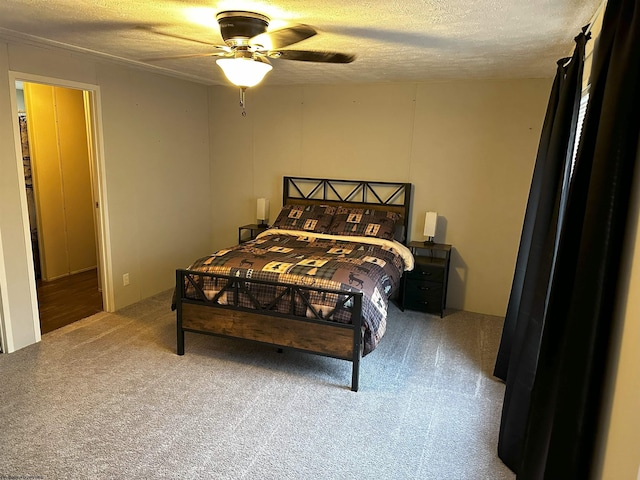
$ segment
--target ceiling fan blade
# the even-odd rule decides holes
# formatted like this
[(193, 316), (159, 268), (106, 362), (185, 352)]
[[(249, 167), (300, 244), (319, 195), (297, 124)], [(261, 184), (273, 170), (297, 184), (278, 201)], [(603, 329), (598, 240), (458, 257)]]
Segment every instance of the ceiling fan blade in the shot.
[(298, 24), (290, 27), (285, 27), (264, 33), (251, 38), (249, 43), (252, 45), (261, 45), (270, 50), (275, 50), (286, 47), (311, 37), (317, 34), (316, 30), (310, 26), (302, 24)]
[(146, 62), (153, 62), (158, 61), (179, 59), (192, 58), (202, 57), (217, 56), (226, 56), (232, 54), (229, 52), (223, 51), (221, 52), (200, 53), (196, 54), (185, 54), (181, 55), (167, 56), (147, 58), (142, 59), (139, 61)]
[(311, 51), (285, 50), (274, 52), (269, 52), (269, 57), (282, 59), (312, 62), (333, 63), (350, 63), (354, 61), (356, 57), (354, 55), (335, 52)]
[(225, 49), (229, 47), (223, 46), (218, 46), (208, 42), (193, 38), (171, 33), (162, 31), (149, 26), (139, 25), (134, 28), (141, 30), (148, 31), (155, 34), (165, 36), (172, 38), (183, 40), (195, 43), (204, 44), (202, 45), (212, 46), (216, 48)]

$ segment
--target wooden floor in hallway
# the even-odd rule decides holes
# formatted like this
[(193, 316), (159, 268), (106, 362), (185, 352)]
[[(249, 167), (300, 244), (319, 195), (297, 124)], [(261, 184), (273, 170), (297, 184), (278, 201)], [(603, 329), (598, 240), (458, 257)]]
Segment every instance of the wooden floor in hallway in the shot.
[(99, 312), (103, 311), (102, 294), (98, 289), (98, 280), (97, 269), (87, 271), (51, 281), (45, 282), (37, 279), (37, 287), (41, 329), (41, 333), (44, 334)]

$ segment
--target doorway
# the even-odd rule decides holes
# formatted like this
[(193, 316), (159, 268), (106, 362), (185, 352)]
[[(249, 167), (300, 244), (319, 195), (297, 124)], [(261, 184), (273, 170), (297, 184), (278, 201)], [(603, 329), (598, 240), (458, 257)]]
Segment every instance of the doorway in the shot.
[(90, 104), (90, 92), (80, 89), (41, 83), (16, 81), (16, 94), (29, 222), (41, 333), (46, 333), (97, 313), (103, 310), (103, 295), (100, 278), (99, 205), (95, 175)]

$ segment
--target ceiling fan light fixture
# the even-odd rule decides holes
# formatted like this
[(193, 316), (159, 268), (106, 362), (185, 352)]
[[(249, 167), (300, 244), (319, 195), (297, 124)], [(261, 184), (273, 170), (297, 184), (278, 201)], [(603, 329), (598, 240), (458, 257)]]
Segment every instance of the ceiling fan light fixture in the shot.
[(249, 58), (223, 58), (216, 61), (218, 65), (223, 71), (228, 80), (238, 87), (245, 88), (252, 87), (261, 82), (267, 73), (272, 70), (272, 66), (266, 61), (262, 61)]

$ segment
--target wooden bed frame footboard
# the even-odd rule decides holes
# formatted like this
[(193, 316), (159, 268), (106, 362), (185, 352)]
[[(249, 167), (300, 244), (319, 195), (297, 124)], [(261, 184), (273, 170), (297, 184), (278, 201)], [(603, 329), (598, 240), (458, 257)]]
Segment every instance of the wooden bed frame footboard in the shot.
[[(363, 343), (362, 318), (362, 292), (313, 288), (268, 281), (178, 269), (176, 274), (177, 344), (177, 355), (183, 355), (185, 351), (184, 332), (191, 332), (246, 340), (351, 361), (352, 365), (351, 391), (357, 391), (359, 384), (359, 369)], [(335, 309), (323, 316), (307, 299), (310, 291), (337, 295), (341, 298)], [(251, 284), (275, 286), (274, 298), (269, 304), (260, 303), (251, 292)], [(207, 298), (201, 285), (204, 277), (226, 280), (226, 286), (211, 299)], [(343, 308), (349, 301), (351, 313), (351, 323), (347, 324), (327, 320), (335, 310)], [(301, 302), (311, 314), (312, 318), (294, 315), (295, 302)], [(246, 308), (238, 305), (240, 294), (250, 299), (254, 308)], [(185, 292), (187, 283), (195, 289), (197, 299), (187, 298)], [(283, 302), (290, 308), (289, 314), (275, 311), (275, 305)], [(222, 305), (217, 302), (223, 294), (234, 299), (229, 305)]]

